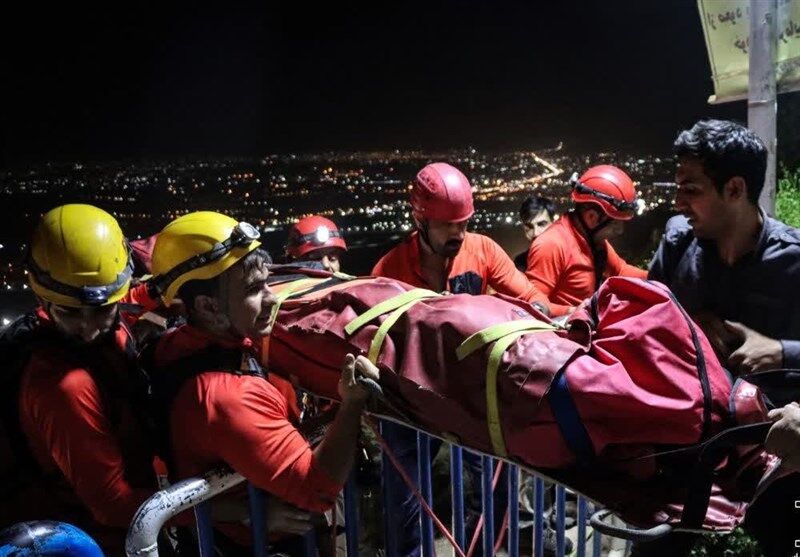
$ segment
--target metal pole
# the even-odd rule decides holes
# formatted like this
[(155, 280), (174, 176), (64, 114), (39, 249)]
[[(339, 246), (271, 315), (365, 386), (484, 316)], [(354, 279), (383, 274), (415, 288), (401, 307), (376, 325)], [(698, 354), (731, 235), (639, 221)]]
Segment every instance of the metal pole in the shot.
[[(419, 480), (419, 486), (422, 494), (428, 505), (432, 507), (431, 443), (430, 437), (426, 434), (417, 432), (417, 436)], [(423, 557), (434, 557), (435, 553), (433, 529), (433, 523), (431, 518), (427, 513), (421, 512), (421, 520), (422, 536), (421, 540)]]
[(453, 444), (450, 449), (451, 459), (451, 484), (452, 514), (453, 531), (454, 537), (460, 549), (465, 550), (464, 500), (462, 460), (462, 447)]
[(196, 529), (199, 547), (198, 548), (199, 557), (214, 557), (214, 537), (213, 522), (211, 512), (211, 503), (207, 501), (201, 503), (194, 507), (194, 511), (196, 524)]
[(764, 141), (768, 153), (767, 168), (764, 186), (759, 199), (760, 206), (770, 215), (774, 215), (776, 187), (776, 151), (777, 143), (776, 128), (777, 110), (775, 64), (777, 7), (777, 0), (750, 0), (749, 67), (748, 108), (748, 127)]
[(493, 555), (494, 551), (494, 523), (493, 492), (492, 487), (494, 471), (494, 459), (488, 456), (482, 456), (482, 509), (484, 517), (483, 536), (483, 556)]
[(319, 553), (317, 545), (316, 531), (313, 529), (306, 532), (303, 536), (303, 557), (316, 557)]
[(565, 517), (566, 489), (561, 485), (556, 485), (555, 492), (556, 531), (556, 549), (557, 555), (565, 555)]
[(544, 522), (544, 497), (545, 485), (543, 479), (537, 476), (535, 479), (534, 496), (535, 500), (534, 505), (534, 557), (542, 557), (544, 554), (544, 533), (545, 529)]
[(509, 465), (508, 470), (508, 512), (509, 516), (508, 535), (508, 550), (507, 552), (509, 557), (519, 557), (519, 468), (514, 465)]
[[(402, 495), (398, 493), (390, 479), (391, 475), (396, 474), (394, 467), (386, 453), (382, 451), (382, 470), (381, 477), (384, 513), (384, 544), (387, 557), (399, 557), (398, 525), (392, 523), (392, 510), (399, 506), (398, 500)], [(391, 426), (390, 422), (380, 421), (380, 432), (385, 438), (387, 431)]]
[(577, 557), (585, 557), (586, 553), (586, 526), (587, 506), (587, 502), (585, 498), (579, 495), (578, 500), (578, 534)]
[[(593, 544), (593, 551), (592, 553), (593, 557), (602, 557), (602, 535), (599, 531), (595, 529), (592, 534)], [(600, 509), (599, 505), (595, 504), (593, 507), (593, 512), (594, 512)]]
[[(186, 479), (156, 493), (143, 503), (135, 514), (128, 531), (126, 542), (126, 556), (131, 557), (158, 557), (157, 536), (163, 525), (171, 518), (186, 509), (193, 507), (234, 486), (245, 481), (244, 477), (229, 470), (215, 470), (202, 477)], [(200, 511), (202, 519), (207, 519), (210, 527), (210, 515), (202, 516), (204, 511)]]
[(352, 470), (348, 478), (344, 488), (345, 514), (346, 547), (346, 553), (347, 557), (358, 557), (359, 530), (358, 526), (359, 518), (359, 510), (358, 506), (359, 502), (359, 497), (355, 470)]
[(254, 557), (268, 557), (267, 515), (266, 512), (266, 493), (255, 486), (248, 481), (247, 485), (249, 508), (253, 541), (253, 553)]

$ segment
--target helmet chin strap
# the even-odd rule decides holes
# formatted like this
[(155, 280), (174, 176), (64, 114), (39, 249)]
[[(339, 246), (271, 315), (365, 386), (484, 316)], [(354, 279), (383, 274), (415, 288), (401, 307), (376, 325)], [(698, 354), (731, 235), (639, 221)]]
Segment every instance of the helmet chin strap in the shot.
[(596, 234), (610, 224), (613, 219), (605, 215), (603, 220), (599, 224), (594, 227), (589, 227), (585, 221), (583, 216), (583, 212), (576, 211), (579, 223), (582, 229), (589, 239), (593, 241)]
[(446, 257), (435, 249), (429, 237), (428, 224), (428, 220), (423, 220), (418, 222), (418, 229), (420, 238), (431, 251), (436, 255), (442, 257)]

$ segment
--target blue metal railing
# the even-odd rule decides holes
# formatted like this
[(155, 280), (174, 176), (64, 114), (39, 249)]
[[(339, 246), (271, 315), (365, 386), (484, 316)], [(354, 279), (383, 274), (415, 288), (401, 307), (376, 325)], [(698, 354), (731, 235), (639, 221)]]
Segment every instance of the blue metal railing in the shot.
[[(188, 508), (194, 508), (197, 525), (197, 538), (201, 557), (214, 556), (214, 533), (211, 516), (211, 497), (244, 481), (241, 476), (233, 472), (216, 471), (205, 476), (182, 481), (158, 493), (142, 505), (132, 523), (126, 543), (126, 553), (132, 557), (157, 557), (156, 536), (167, 520)], [(532, 547), (533, 557), (544, 556), (545, 520), (545, 492), (548, 486), (541, 478), (534, 476), (534, 513), (530, 544), (521, 544), (518, 503), (520, 476), (518, 467), (508, 464), (507, 485), (496, 487), (508, 492), (508, 517), (505, 544), (509, 557), (520, 556), (520, 545)], [(454, 539), (463, 553), (467, 554), (467, 543), (473, 532), (465, 532), (462, 456), (465, 449), (456, 445), (450, 445), (451, 469), (452, 526)], [(482, 545), (483, 555), (494, 555), (496, 525), (494, 521), (492, 484), (497, 460), (483, 455), (481, 476), (483, 518)], [(257, 557), (268, 557), (266, 494), (248, 483), (249, 508), (254, 545), (253, 554)], [(344, 488), (346, 550), (349, 557), (357, 556), (359, 545), (359, 495), (355, 475), (351, 474)], [(573, 556), (586, 557), (588, 540), (591, 536), (591, 556), (601, 556), (601, 534), (586, 528), (590, 505), (581, 497), (577, 497), (577, 536)], [(432, 494), (430, 436), (418, 433), (420, 493), (432, 508)], [(565, 556), (566, 489), (556, 485), (554, 499), (556, 556)], [(435, 556), (435, 534), (432, 520), (423, 512), (420, 519), (422, 556)], [(387, 557), (398, 557), (397, 524), (390, 524), (389, 513), (384, 511), (385, 553)], [(305, 554), (312, 557), (318, 553), (314, 533), (310, 532), (304, 539)], [(383, 481), (384, 510), (391, 508), (389, 502), (397, 497), (388, 482)], [(382, 477), (394, 472), (390, 461), (384, 454)]]

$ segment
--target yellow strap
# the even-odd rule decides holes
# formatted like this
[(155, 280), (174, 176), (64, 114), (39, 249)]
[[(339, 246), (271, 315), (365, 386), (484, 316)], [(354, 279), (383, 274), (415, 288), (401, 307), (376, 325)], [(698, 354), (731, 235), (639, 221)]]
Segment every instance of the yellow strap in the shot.
[(462, 360), (477, 350), (505, 336), (518, 331), (523, 331), (527, 332), (538, 331), (556, 330), (555, 326), (536, 319), (528, 319), (505, 322), (487, 327), (475, 333), (463, 341), (456, 351), (458, 360)]
[(506, 322), (490, 326), (470, 336), (456, 349), (457, 359), (462, 360), (475, 351), (493, 342), (495, 343), (490, 352), (487, 366), (486, 381), (486, 400), (487, 424), (494, 453), (505, 458), (508, 455), (502, 433), (499, 406), (497, 378), (503, 354), (512, 343), (520, 337), (531, 332), (547, 331), (557, 329), (552, 325), (535, 319)]
[(502, 432), (498, 400), (497, 385), (497, 377), (502, 357), (508, 347), (518, 338), (530, 332), (529, 330), (513, 331), (497, 340), (490, 353), (487, 369), (486, 382), (486, 396), (487, 422), (490, 438), (494, 452), (501, 457), (507, 457), (507, 452)]
[(390, 329), (403, 314), (414, 305), (423, 299), (419, 298), (408, 302), (396, 309), (383, 321), (372, 340), (368, 354), (368, 358), (373, 364), (377, 364), (377, 360), (380, 354), (381, 348)]
[(385, 300), (354, 319), (346, 325), (345, 330), (346, 334), (351, 335), (360, 328), (379, 316), (394, 310), (412, 301), (417, 301), (426, 298), (438, 297), (440, 295), (430, 290), (422, 289), (414, 289)]
[(326, 279), (312, 278), (308, 278), (304, 279), (300, 279), (290, 284), (276, 295), (276, 303), (271, 307), (270, 321), (273, 325), (278, 315), (281, 304), (289, 297), (305, 289), (306, 290), (310, 289), (321, 282)]
[(333, 272), (333, 277), (344, 280), (352, 280), (357, 278), (356, 276), (347, 274), (342, 272)]
[[(304, 289), (309, 289), (313, 287), (324, 279), (310, 278), (305, 278), (288, 284), (284, 290), (276, 294), (276, 301), (271, 309), (270, 318), (270, 325), (274, 326), (281, 304), (290, 296)], [(267, 368), (269, 363), (269, 353), (270, 337), (268, 336), (262, 340), (261, 359), (261, 363), (262, 367)]]

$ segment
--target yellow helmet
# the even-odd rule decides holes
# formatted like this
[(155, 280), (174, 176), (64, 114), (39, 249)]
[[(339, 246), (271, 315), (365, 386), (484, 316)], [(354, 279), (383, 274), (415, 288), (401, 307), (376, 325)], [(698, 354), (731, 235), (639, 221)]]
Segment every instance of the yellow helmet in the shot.
[(260, 245), (258, 228), (217, 212), (201, 211), (182, 216), (169, 223), (158, 235), (152, 257), (152, 270), (156, 287), (160, 292), (165, 304), (171, 303), (180, 287), (188, 281), (210, 279), (222, 273)]
[(34, 292), (41, 298), (57, 305), (73, 307), (98, 306), (112, 304), (128, 293), (133, 267), (127, 242), (116, 220), (108, 213), (94, 206), (82, 204), (67, 204), (53, 209), (44, 215), (35, 229), (26, 263), (29, 283)]

